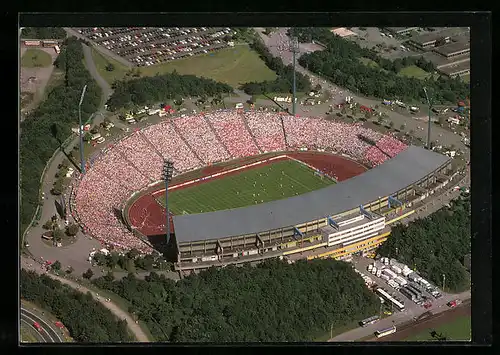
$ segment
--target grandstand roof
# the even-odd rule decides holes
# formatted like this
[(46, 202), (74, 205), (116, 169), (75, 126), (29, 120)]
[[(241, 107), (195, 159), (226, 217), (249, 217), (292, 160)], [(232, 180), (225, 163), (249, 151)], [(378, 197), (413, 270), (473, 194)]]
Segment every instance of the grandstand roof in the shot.
[(376, 167), (358, 176), (331, 186), (294, 197), (246, 207), (198, 214), (173, 216), (173, 220), (177, 242), (182, 243), (193, 241), (208, 240), (255, 233), (291, 226), (337, 214), (355, 208), (360, 205), (388, 195), (404, 188), (426, 176), (447, 162), (449, 158), (438, 153), (415, 146), (411, 146), (395, 157)]

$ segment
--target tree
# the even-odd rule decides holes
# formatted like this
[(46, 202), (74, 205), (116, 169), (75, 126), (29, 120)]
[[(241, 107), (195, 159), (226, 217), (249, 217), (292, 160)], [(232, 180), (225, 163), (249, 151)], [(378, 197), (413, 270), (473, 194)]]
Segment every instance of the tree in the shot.
[(322, 90), (322, 86), (318, 83), (314, 88), (314, 91), (319, 92)]
[(67, 274), (69, 274), (73, 273), (74, 269), (72, 266), (68, 266), (67, 270), (66, 271)]
[(57, 242), (60, 242), (64, 236), (64, 231), (61, 229), (57, 227), (53, 229), (53, 240)]
[(341, 114), (344, 115), (346, 114), (346, 108), (344, 107), (342, 107)]
[(51, 265), (51, 269), (55, 271), (57, 271), (61, 270), (61, 263), (57, 260)]
[(137, 249), (133, 248), (134, 249), (129, 250), (126, 255), (128, 256), (126, 257), (132, 260), (136, 259), (140, 254), (140, 253)]
[(392, 130), (394, 127), (394, 122), (392, 121), (389, 122), (389, 126)]
[(400, 131), (403, 131), (405, 129), (406, 125), (405, 124), (401, 124), (399, 128), (400, 128)]
[(107, 72), (108, 70), (109, 72), (114, 71), (115, 67), (112, 63), (107, 64), (105, 68)]
[(412, 137), (415, 133), (414, 129), (410, 129), (409, 133)]
[(66, 227), (66, 234), (69, 236), (75, 236), (78, 232), (79, 230), (79, 226), (77, 224), (73, 223)]
[(53, 224), (55, 223), (51, 220), (46, 221), (43, 225), (42, 228), (48, 230), (52, 230), (53, 228)]
[(94, 273), (90, 268), (82, 274), (83, 278), (88, 279), (90, 280), (94, 274)]

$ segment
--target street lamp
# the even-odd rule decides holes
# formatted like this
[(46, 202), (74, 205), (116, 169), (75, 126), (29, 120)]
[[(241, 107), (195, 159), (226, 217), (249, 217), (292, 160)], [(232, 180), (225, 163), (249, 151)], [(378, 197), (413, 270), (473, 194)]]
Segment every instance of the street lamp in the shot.
[(83, 138), (81, 114), (81, 107), (86, 90), (87, 86), (86, 84), (83, 88), (78, 108), (79, 114), (79, 125), (80, 145), (80, 149), (81, 169), (81, 173), (85, 175), (85, 164), (84, 160), (83, 143)]
[(445, 274), (441, 275), (443, 276), (443, 288), (442, 289), (444, 293), (445, 285)]
[(166, 219), (166, 237), (167, 247), (170, 241), (170, 222), (168, 204), (168, 185), (172, 178), (173, 172), (173, 162), (170, 161), (165, 159), (164, 161), (163, 170), (163, 176), (165, 183), (165, 197)]

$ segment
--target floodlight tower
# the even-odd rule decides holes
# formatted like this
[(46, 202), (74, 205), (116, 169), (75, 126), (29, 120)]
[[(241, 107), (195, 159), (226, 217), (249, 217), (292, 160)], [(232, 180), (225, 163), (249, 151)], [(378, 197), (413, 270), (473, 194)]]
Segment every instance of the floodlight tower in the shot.
[(296, 114), (296, 56), (299, 51), (298, 38), (296, 37), (292, 37), (291, 40), (291, 49), (293, 57), (293, 88), (292, 109), (292, 113), (294, 117)]
[(426, 87), (423, 88), (427, 100), (428, 106), (428, 122), (427, 141), (427, 149), (429, 150), (431, 149), (430, 145), (431, 139), (431, 110), (432, 104), (429, 98)]
[(170, 222), (168, 204), (168, 185), (172, 178), (173, 172), (173, 162), (170, 161), (166, 159), (164, 160), (163, 171), (163, 176), (165, 183), (165, 197), (166, 219), (166, 239), (167, 245), (169, 244), (170, 240)]
[(85, 163), (84, 159), (83, 142), (83, 138), (81, 114), (81, 107), (86, 90), (87, 86), (86, 84), (83, 88), (78, 108), (79, 114), (79, 127), (80, 145), (80, 149), (81, 169), (81, 173), (85, 175)]

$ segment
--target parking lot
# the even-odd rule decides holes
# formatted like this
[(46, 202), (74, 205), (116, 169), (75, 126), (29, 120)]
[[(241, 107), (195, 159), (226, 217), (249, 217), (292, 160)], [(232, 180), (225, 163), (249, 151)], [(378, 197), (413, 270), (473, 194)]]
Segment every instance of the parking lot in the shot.
[(158, 64), (172, 60), (209, 52), (224, 48), (232, 44), (231, 39), (234, 33), (228, 28), (213, 27), (209, 28), (167, 28), (135, 27), (125, 28), (103, 27), (96, 27), (92, 28), (75, 28), (74, 30), (89, 40), (119, 56), (139, 67)]
[[(403, 301), (406, 309), (402, 313), (412, 316), (415, 316), (421, 313), (425, 310), (423, 304), (419, 305), (394, 288), (388, 285), (385, 280), (370, 273), (367, 269), (368, 265), (374, 263), (373, 259), (355, 256), (352, 261), (356, 269), (363, 274), (370, 277), (377, 285), (377, 286), (382, 288), (392, 296), (399, 300)], [(433, 308), (437, 306), (442, 306), (444, 297), (441, 297), (437, 299), (428, 292), (424, 291), (425, 287), (419, 286), (418, 288), (422, 290), (421, 295), (428, 300), (427, 301), (431, 303)], [(409, 284), (414, 284), (406, 278)], [(438, 291), (444, 296), (441, 290)]]
[[(358, 35), (356, 36), (352, 36), (345, 38), (354, 41), (364, 48), (373, 48), (377, 49), (380, 55), (385, 58), (393, 60), (398, 58), (402, 58), (416, 55), (420, 55), (420, 53), (413, 51), (405, 46), (406, 50), (401, 49), (402, 43), (406, 41), (409, 37), (404, 36), (402, 39), (397, 38), (386, 31), (382, 31), (378, 28), (374, 27), (369, 27), (362, 30), (358, 27), (354, 27), (350, 29)], [(377, 48), (377, 45), (382, 46)]]

